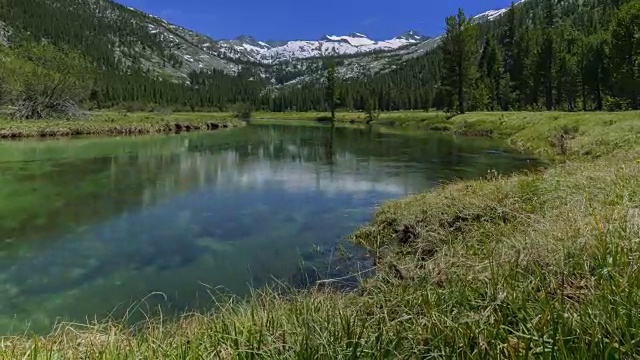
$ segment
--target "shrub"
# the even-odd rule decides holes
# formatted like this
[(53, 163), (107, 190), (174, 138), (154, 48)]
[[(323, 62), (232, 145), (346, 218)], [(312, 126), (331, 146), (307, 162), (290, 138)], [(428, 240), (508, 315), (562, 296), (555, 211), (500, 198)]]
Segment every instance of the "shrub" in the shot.
[(144, 103), (139, 101), (127, 101), (129, 102), (124, 102), (119, 105), (119, 106), (123, 111), (128, 113), (139, 112), (143, 112), (148, 110), (148, 106)]
[(429, 127), (430, 132), (431, 131), (435, 131), (446, 132), (453, 131), (453, 127), (451, 125), (445, 124), (434, 124)]
[(51, 45), (43, 43), (41, 44), (26, 44), (16, 49), (15, 68), (12, 69), (12, 100), (16, 107), (13, 116), (18, 119), (67, 118), (78, 117), (84, 114), (78, 105), (89, 98), (92, 86), (92, 76), (90, 67), (80, 55), (72, 52), (63, 52)]
[(233, 117), (239, 119), (244, 120), (248, 120), (252, 118), (253, 112), (253, 107), (251, 104), (245, 103), (236, 103), (236, 104), (232, 106), (232, 109)]
[(163, 106), (155, 105), (152, 110), (155, 114), (164, 115), (169, 115), (173, 113), (173, 109), (172, 108), (167, 106)]
[(321, 122), (329, 122), (333, 121), (333, 118), (330, 116), (324, 115), (316, 118), (316, 121)]
[(550, 143), (552, 147), (556, 149), (557, 153), (560, 155), (568, 155), (569, 149), (569, 142), (574, 139), (579, 130), (578, 127), (574, 126), (563, 125), (557, 133), (550, 138)]
[(85, 113), (76, 103), (71, 100), (67, 99), (50, 100), (46, 98), (35, 95), (30, 95), (24, 97), (17, 102), (13, 117), (16, 119), (38, 119), (61, 118), (78, 118), (83, 117)]
[(603, 100), (603, 106), (606, 111), (623, 111), (628, 110), (630, 109), (630, 105), (628, 100), (621, 98), (609, 96), (605, 96)]

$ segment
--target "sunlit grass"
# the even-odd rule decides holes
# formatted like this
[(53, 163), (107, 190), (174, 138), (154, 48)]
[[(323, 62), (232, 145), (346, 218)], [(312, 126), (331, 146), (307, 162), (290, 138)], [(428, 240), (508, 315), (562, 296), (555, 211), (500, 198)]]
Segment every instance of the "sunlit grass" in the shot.
[(457, 116), (449, 120), (454, 130), (459, 134), (474, 135), (487, 135), (505, 139), (513, 146), (543, 156), (553, 156), (558, 155), (558, 144), (554, 144), (554, 138), (561, 133), (566, 133), (567, 149), (567, 155), (581, 157), (598, 157), (610, 154), (617, 150), (624, 150), (631, 151), (640, 149), (640, 111), (615, 113), (601, 112), (573, 113), (547, 112), (475, 113)]

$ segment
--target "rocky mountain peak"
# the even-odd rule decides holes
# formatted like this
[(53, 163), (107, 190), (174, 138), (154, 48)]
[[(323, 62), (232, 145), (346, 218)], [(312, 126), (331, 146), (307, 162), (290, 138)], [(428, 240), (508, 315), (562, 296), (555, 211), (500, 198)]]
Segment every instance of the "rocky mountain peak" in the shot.
[(368, 38), (367, 36), (361, 33), (353, 32), (347, 35), (350, 37), (357, 38)]
[(428, 39), (429, 37), (424, 36), (421, 34), (416, 30), (409, 30), (393, 38), (399, 40), (403, 40), (413, 42), (423, 41)]

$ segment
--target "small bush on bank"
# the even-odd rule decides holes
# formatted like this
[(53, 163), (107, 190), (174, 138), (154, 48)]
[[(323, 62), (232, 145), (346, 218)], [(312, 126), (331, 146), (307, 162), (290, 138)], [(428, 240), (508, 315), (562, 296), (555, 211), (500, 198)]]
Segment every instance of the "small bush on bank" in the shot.
[(54, 118), (76, 119), (84, 117), (86, 114), (76, 103), (70, 100), (62, 100), (52, 101), (40, 96), (30, 96), (20, 100), (17, 104), (13, 113), (13, 118), (19, 120), (56, 119)]
[(332, 117), (331, 116), (327, 116), (323, 115), (316, 118), (316, 121), (321, 122), (329, 122), (333, 121)]
[(446, 132), (453, 131), (453, 127), (451, 125), (445, 124), (434, 124), (429, 127), (430, 132), (431, 131)]
[(6, 86), (2, 92), (3, 101), (15, 105), (13, 118), (21, 120), (56, 118), (78, 118), (86, 113), (78, 106), (90, 97), (93, 81), (91, 67), (80, 54), (67, 51), (62, 51), (47, 43), (28, 43), (19, 46), (12, 50), (11, 57), (4, 63), (4, 72), (0, 77), (4, 78)]
[(153, 113), (160, 115), (169, 115), (173, 113), (173, 109), (170, 107), (157, 105), (153, 107)]
[(254, 110), (252, 105), (247, 103), (236, 103), (236, 104), (232, 106), (232, 111), (233, 117), (239, 119), (244, 120), (248, 120), (252, 118), (253, 112)]
[(124, 112), (129, 113), (141, 112), (145, 112), (149, 111), (151, 107), (143, 102), (139, 101), (127, 101), (129, 102), (124, 102), (117, 106), (118, 109)]

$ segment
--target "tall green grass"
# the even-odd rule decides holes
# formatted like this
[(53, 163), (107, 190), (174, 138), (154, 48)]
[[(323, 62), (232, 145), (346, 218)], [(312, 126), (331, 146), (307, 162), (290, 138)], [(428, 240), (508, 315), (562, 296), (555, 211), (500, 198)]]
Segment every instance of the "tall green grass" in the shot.
[(141, 114), (92, 113), (88, 118), (71, 120), (32, 120), (18, 121), (0, 118), (0, 138), (49, 137), (60, 137), (84, 135), (131, 135), (212, 130), (223, 128), (242, 126), (244, 122), (228, 117), (216, 116), (209, 114), (174, 114), (166, 115), (139, 113)]
[[(489, 173), (485, 179), (448, 184), (429, 192), (384, 204), (371, 222), (353, 234), (353, 241), (367, 247), (375, 258), (377, 274), (353, 292), (337, 293), (319, 288), (290, 294), (262, 289), (245, 301), (234, 299), (220, 304), (209, 313), (187, 315), (176, 321), (155, 317), (134, 330), (114, 320), (87, 326), (62, 325), (47, 337), (19, 336), (0, 340), (0, 355), (5, 358), (60, 359), (198, 359), (207, 358), (236, 359), (269, 358), (277, 359), (444, 358), (638, 358), (640, 354), (640, 146), (632, 133), (640, 130), (629, 115), (574, 120), (573, 115), (513, 114), (513, 119), (471, 114), (454, 121), (453, 126), (480, 126), (536, 152), (553, 155), (558, 164), (551, 169), (511, 176)], [(556, 137), (558, 131), (572, 134), (565, 138), (565, 154), (558, 154)], [(527, 126), (502, 122), (515, 121), (521, 115)], [(561, 128), (576, 121), (578, 128), (566, 131)], [(617, 143), (617, 135), (625, 136), (625, 142)]]

